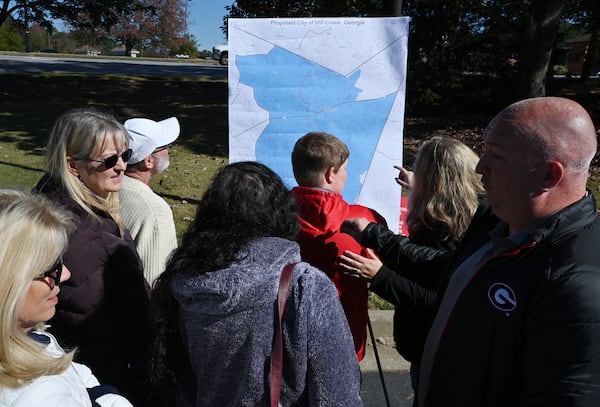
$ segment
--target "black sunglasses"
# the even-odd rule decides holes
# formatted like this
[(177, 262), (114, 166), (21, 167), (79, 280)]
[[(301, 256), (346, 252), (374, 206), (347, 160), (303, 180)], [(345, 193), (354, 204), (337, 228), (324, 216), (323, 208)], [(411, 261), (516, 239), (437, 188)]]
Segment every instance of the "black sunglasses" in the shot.
[(167, 145), (159, 147), (158, 147), (154, 150), (152, 154), (154, 154), (163, 150), (168, 149), (172, 147), (172, 144), (167, 144)]
[(85, 159), (88, 161), (98, 162), (103, 163), (107, 170), (108, 169), (113, 168), (117, 163), (120, 156), (122, 159), (124, 163), (128, 162), (131, 157), (132, 153), (132, 149), (128, 149), (121, 153), (122, 154), (117, 154), (109, 157), (103, 160), (89, 159)]
[(55, 264), (54, 264), (46, 271), (40, 275), (37, 279), (45, 279), (46, 277), (50, 278), (47, 281), (51, 290), (56, 286), (60, 286), (60, 281), (63, 269), (63, 259), (61, 255)]

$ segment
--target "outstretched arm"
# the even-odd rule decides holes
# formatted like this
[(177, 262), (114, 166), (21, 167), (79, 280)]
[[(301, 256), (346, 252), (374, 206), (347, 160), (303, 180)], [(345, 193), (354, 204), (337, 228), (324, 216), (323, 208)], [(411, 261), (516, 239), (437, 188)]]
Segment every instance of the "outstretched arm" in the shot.
[[(351, 235), (364, 247), (372, 248), (384, 265), (393, 269), (400, 274), (431, 290), (435, 290), (439, 282), (437, 271), (442, 270), (446, 251), (414, 243), (411, 239), (402, 235), (397, 235), (386, 227), (373, 222), (369, 222), (366, 218), (350, 218), (343, 222), (341, 231)], [(346, 262), (347, 266), (353, 267), (353, 265)], [(372, 279), (374, 273), (370, 273)], [(371, 263), (370, 267), (375, 267)]]

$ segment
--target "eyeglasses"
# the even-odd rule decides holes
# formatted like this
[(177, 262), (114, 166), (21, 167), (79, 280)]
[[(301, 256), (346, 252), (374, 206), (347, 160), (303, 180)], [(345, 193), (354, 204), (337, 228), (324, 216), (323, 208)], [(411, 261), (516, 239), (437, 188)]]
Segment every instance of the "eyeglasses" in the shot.
[(63, 269), (63, 259), (61, 255), (54, 265), (53, 265), (46, 271), (35, 279), (42, 279), (49, 278), (47, 281), (51, 290), (56, 286), (60, 286), (60, 282)]
[(158, 147), (154, 150), (152, 154), (159, 152), (163, 150), (168, 149), (172, 147), (172, 144), (167, 144), (167, 145), (159, 147)]
[(109, 157), (103, 160), (90, 159), (86, 159), (86, 161), (90, 161), (103, 163), (107, 170), (108, 169), (113, 168), (117, 163), (120, 156), (122, 159), (124, 163), (128, 162), (131, 157), (132, 153), (132, 149), (128, 149), (121, 153), (122, 154), (117, 154)]

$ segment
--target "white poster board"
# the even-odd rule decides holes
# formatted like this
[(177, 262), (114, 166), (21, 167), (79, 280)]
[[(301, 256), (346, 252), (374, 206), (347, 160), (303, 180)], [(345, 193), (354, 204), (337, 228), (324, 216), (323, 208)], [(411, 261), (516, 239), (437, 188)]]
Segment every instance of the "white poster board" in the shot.
[(229, 19), (229, 162), (256, 160), (270, 167), (279, 174), (290, 188), (296, 185), (291, 166), (291, 154), (295, 141), (309, 131), (325, 131), (344, 141), (350, 149), (347, 181), (343, 195), (348, 202), (361, 204), (376, 210), (385, 217), (390, 228), (396, 231), (399, 223), (401, 189), (394, 180), (398, 173), (392, 165), (402, 165), (402, 155), (409, 17), (384, 18), (317, 18)]

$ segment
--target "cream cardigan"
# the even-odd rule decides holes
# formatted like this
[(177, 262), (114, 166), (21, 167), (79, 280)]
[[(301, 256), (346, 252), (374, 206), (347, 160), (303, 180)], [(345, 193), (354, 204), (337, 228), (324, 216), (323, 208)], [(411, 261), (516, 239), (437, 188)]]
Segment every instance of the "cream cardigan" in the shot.
[(143, 263), (145, 277), (151, 286), (155, 279), (164, 271), (168, 257), (177, 246), (176, 231), (171, 208), (165, 200), (152, 191), (149, 186), (138, 180), (124, 175), (122, 188), (120, 192), (120, 212), (123, 223), (135, 241), (137, 250)]

